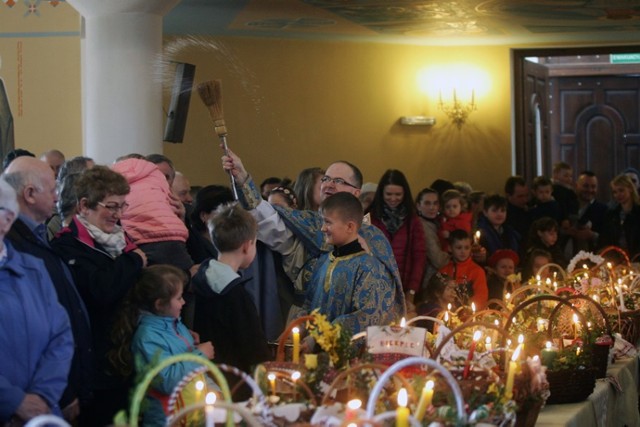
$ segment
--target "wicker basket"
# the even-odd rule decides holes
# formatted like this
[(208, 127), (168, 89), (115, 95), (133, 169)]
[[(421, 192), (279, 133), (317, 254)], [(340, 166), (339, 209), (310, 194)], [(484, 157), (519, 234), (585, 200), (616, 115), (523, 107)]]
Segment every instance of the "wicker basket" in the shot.
[[(602, 378), (606, 377), (609, 361), (609, 353), (614, 344), (614, 338), (608, 316), (600, 304), (587, 296), (581, 295), (568, 295), (565, 299), (570, 302), (576, 304), (582, 303), (585, 304), (585, 309), (590, 310), (591, 313), (599, 315), (606, 331), (611, 340), (611, 344), (589, 343), (585, 345), (585, 349), (591, 353), (592, 357), (592, 363), (596, 374), (596, 378)], [(551, 322), (558, 313), (561, 306), (559, 305), (551, 312)]]
[(594, 369), (590, 368), (586, 369), (579, 369), (552, 371), (547, 370), (547, 379), (549, 383), (551, 394), (547, 401), (550, 404), (575, 403), (583, 401), (593, 392), (596, 380)]
[[(591, 365), (585, 369), (556, 370), (556, 371), (547, 369), (546, 373), (549, 384), (550, 396), (547, 403), (559, 403), (578, 402), (582, 401), (592, 393), (595, 385), (596, 375), (595, 371)], [(505, 326), (505, 330), (509, 330), (513, 320), (519, 312), (532, 305), (540, 303), (544, 301), (555, 301), (557, 304), (549, 318), (549, 326), (547, 331), (549, 339), (553, 339), (553, 331), (557, 332), (561, 328), (556, 327), (552, 327), (553, 322), (558, 320), (558, 312), (561, 307), (565, 307), (573, 311), (577, 316), (583, 328), (587, 328), (587, 322), (584, 315), (567, 299), (552, 295), (541, 295), (529, 299), (518, 305), (511, 314)], [(592, 301), (587, 297), (583, 297)]]

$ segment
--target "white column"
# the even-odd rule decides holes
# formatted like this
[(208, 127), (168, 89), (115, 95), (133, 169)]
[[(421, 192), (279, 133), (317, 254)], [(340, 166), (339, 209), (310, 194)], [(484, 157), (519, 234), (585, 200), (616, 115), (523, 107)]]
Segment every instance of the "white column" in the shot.
[(142, 154), (161, 153), (163, 132), (162, 85), (157, 64), (162, 51), (162, 17), (181, 0), (67, 0), (84, 18), (84, 38), (82, 44), (82, 90), (84, 154), (103, 164), (111, 163), (116, 157), (133, 152)]

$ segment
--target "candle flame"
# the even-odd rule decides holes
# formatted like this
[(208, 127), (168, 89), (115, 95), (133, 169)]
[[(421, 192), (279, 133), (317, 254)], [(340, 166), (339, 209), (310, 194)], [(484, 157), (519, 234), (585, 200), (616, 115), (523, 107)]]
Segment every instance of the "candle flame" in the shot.
[(211, 392), (207, 393), (205, 399), (205, 403), (208, 405), (212, 405), (216, 403), (217, 397), (215, 393), (214, 392)]
[(488, 345), (492, 344), (491, 343), (491, 337), (487, 336), (485, 340), (485, 343)]
[(347, 404), (348, 408), (352, 410), (356, 410), (360, 408), (362, 405), (362, 401), (359, 399), (351, 399)]
[(574, 313), (573, 316), (573, 322), (577, 324), (579, 321), (579, 319), (576, 313)]
[(433, 390), (435, 383), (434, 385), (434, 381), (430, 380), (428, 380), (425, 384), (424, 389), (428, 391)]
[(267, 377), (269, 381), (275, 381), (276, 379), (276, 375), (273, 373), (269, 373)]
[(398, 405), (402, 407), (406, 407), (408, 403), (408, 394), (406, 389), (405, 388), (401, 388), (398, 393), (397, 401)]
[(520, 334), (518, 337), (518, 343), (520, 344), (524, 343), (524, 338), (523, 334)]
[(606, 264), (609, 269), (613, 268), (612, 267), (612, 266), (611, 262), (607, 262), (607, 264)]
[(479, 230), (475, 232), (475, 236), (477, 240), (478, 239), (479, 240), (481, 236), (481, 232)]
[(473, 341), (477, 341), (481, 338), (482, 334), (482, 332), (480, 331), (475, 331), (473, 335)]
[(405, 326), (406, 328), (406, 321), (405, 317), (402, 317), (401, 319), (400, 326), (404, 328)]
[(549, 341), (547, 341), (545, 345), (548, 350), (552, 348), (552, 343)]
[(473, 301), (471, 305), (472, 311), (474, 314), (476, 310), (476, 308), (475, 304)]
[(452, 308), (452, 304), (450, 303), (449, 304), (448, 302), (447, 309), (449, 312)]
[(519, 357), (519, 356), (521, 349), (521, 345), (518, 345), (511, 358), (511, 360), (515, 362)]
[(291, 375), (291, 377), (293, 381), (297, 381), (301, 377), (301, 373), (298, 371), (294, 371)]
[(508, 301), (511, 297), (511, 294), (510, 293), (506, 293), (505, 295), (505, 299)]
[(295, 334), (299, 334), (300, 332), (299, 328), (297, 327), (295, 327), (292, 329), (292, 333)]
[(444, 315), (444, 321), (447, 322), (448, 322), (449, 318), (449, 313), (447, 310)]
[(551, 279), (549, 278), (547, 278), (545, 282), (546, 285), (550, 285), (551, 283)]
[(199, 380), (198, 380), (195, 385), (196, 390), (201, 391), (204, 389), (204, 385), (205, 385), (203, 381)]

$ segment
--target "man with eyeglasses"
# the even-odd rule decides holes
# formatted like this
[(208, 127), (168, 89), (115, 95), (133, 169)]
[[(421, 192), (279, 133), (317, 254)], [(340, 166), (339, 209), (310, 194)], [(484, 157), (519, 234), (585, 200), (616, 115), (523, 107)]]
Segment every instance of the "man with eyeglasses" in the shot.
[(76, 418), (79, 414), (81, 404), (90, 399), (89, 385), (92, 379), (91, 352), (91, 333), (87, 311), (77, 291), (71, 274), (63, 260), (53, 251), (48, 242), (45, 222), (51, 214), (57, 200), (56, 185), (53, 171), (47, 163), (33, 157), (24, 156), (14, 159), (4, 172), (3, 176), (16, 192), (20, 212), (6, 237), (17, 251), (29, 254), (43, 261), (55, 288), (60, 303), (66, 310), (70, 320), (75, 346), (75, 351), (68, 379), (68, 384), (61, 398), (60, 406), (66, 419), (70, 421)]
[[(266, 243), (271, 249), (283, 254), (286, 273), (295, 284), (296, 292), (304, 293), (320, 253), (331, 251), (331, 247), (326, 243), (321, 229), (323, 220), (319, 212), (311, 211), (301, 211), (275, 207), (263, 200), (258, 189), (243, 165), (241, 159), (229, 149), (222, 158), (223, 170), (233, 174), (243, 204), (252, 214), (258, 223), (258, 239)], [(359, 232), (361, 246), (385, 265), (389, 282), (394, 284), (395, 293), (394, 298), (395, 304), (389, 316), (399, 321), (405, 314), (405, 300), (397, 265), (389, 242), (379, 229), (364, 223)], [(346, 161), (338, 161), (330, 164), (321, 180), (321, 196), (322, 200), (338, 192), (349, 192), (358, 198), (363, 180), (362, 174), (357, 167)]]

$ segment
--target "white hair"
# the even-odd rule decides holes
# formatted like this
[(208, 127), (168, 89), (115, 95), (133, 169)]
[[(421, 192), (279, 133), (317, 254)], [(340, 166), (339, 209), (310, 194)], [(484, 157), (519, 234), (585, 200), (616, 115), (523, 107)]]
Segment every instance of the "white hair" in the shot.
[(19, 207), (15, 190), (4, 178), (5, 177), (0, 177), (0, 208), (3, 208), (13, 213), (16, 218), (19, 213)]

